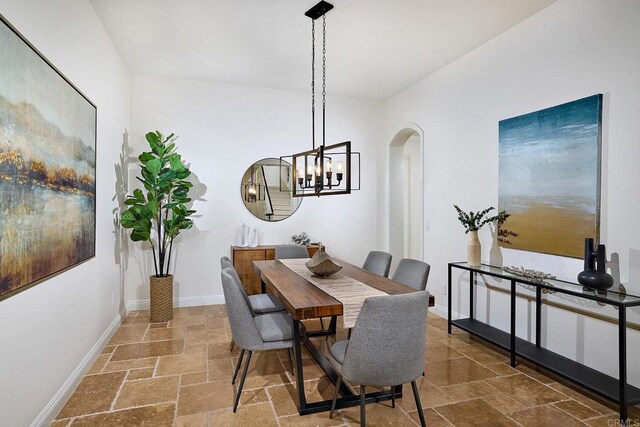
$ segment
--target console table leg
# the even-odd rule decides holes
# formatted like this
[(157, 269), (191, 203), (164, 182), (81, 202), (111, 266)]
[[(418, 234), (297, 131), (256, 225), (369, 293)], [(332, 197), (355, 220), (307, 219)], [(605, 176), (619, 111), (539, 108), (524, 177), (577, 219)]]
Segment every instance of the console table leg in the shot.
[(469, 279), (470, 283), (470, 299), (469, 317), (474, 320), (474, 291), (475, 277), (475, 273), (472, 271), (470, 271), (470, 275)]
[(627, 398), (626, 394), (627, 376), (627, 360), (626, 337), (626, 307), (620, 305), (619, 308), (619, 388), (620, 420), (625, 426), (628, 417), (627, 410)]
[(510, 303), (511, 307), (511, 315), (510, 322), (511, 320), (510, 330), (510, 363), (512, 367), (516, 367), (516, 351), (515, 347), (516, 339), (516, 284), (515, 280), (512, 280), (511, 283)]
[(447, 291), (448, 305), (448, 334), (452, 334), (452, 268), (450, 264), (448, 266), (448, 287)]
[(542, 300), (541, 296), (542, 292), (542, 288), (538, 285), (536, 288), (536, 347), (540, 347), (541, 343), (541, 310)]

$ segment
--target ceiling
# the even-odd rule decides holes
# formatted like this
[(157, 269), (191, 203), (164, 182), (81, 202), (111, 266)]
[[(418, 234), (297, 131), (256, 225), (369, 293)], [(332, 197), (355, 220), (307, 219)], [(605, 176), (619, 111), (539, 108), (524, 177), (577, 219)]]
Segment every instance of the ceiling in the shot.
[[(311, 43), (311, 20), (303, 14), (318, 0), (90, 0), (130, 72), (283, 89), (310, 91)], [(384, 99), (397, 93), (517, 24), (555, 1), (548, 0), (328, 0), (336, 7), (327, 14), (327, 93), (377, 99)], [(316, 39), (320, 39), (321, 22), (316, 23)]]

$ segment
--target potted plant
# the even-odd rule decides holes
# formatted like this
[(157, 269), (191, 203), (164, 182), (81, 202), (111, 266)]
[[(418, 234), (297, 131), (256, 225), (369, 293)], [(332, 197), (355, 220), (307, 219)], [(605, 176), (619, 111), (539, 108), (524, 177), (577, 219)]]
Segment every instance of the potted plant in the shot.
[(486, 215), (495, 207), (490, 207), (482, 211), (475, 212), (471, 211), (467, 213), (461, 210), (455, 203), (454, 206), (458, 214), (458, 219), (465, 228), (465, 234), (470, 233), (470, 239), (467, 248), (467, 263), (471, 266), (481, 266), (481, 245), (478, 236), (478, 230), (487, 224), (496, 221), (504, 215), (502, 212), (497, 215), (487, 217)]
[(187, 208), (186, 204), (191, 201), (188, 194), (193, 185), (187, 179), (191, 173), (177, 152), (173, 133), (165, 138), (160, 131), (146, 133), (146, 139), (152, 149), (137, 156), (140, 162), (140, 176), (135, 177), (143, 184), (145, 191), (136, 188), (131, 195), (127, 196), (124, 204), (129, 207), (121, 213), (120, 224), (127, 229), (131, 229), (130, 237), (134, 241), (145, 241), (150, 243), (153, 255), (155, 275), (150, 277), (150, 322), (165, 322), (173, 318), (173, 277), (169, 272), (174, 239), (184, 230), (192, 227), (193, 223), (191, 217), (196, 211)]

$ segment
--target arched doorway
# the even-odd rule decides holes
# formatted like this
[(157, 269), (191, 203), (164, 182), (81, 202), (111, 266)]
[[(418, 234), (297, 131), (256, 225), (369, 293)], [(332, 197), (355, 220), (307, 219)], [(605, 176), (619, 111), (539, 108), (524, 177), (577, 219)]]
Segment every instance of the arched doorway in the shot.
[(389, 185), (388, 189), (389, 201), (389, 222), (388, 226), (389, 234), (389, 250), (393, 257), (392, 271), (401, 258), (423, 259), (423, 222), (424, 212), (423, 199), (424, 195), (423, 184), (423, 139), (421, 129), (408, 127), (399, 131), (392, 139), (389, 146)]

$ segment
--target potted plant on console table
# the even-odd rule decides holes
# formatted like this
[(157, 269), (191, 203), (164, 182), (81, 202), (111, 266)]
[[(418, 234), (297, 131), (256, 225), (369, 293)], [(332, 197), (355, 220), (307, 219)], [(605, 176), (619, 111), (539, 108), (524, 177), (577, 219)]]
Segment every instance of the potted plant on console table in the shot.
[(134, 190), (133, 195), (128, 196), (125, 203), (129, 207), (121, 213), (120, 223), (124, 228), (132, 230), (130, 236), (133, 241), (148, 241), (152, 247), (155, 275), (150, 277), (150, 322), (165, 322), (173, 318), (173, 275), (169, 274), (173, 242), (181, 231), (192, 227), (193, 222), (190, 216), (196, 212), (185, 206), (191, 201), (188, 194), (193, 185), (186, 180), (191, 173), (177, 152), (173, 133), (165, 138), (159, 131), (146, 133), (146, 139), (152, 151), (142, 153), (138, 157), (141, 169), (141, 176), (135, 177), (143, 184), (146, 194), (140, 189)]
[(475, 266), (476, 267), (481, 265), (481, 245), (478, 236), (478, 230), (487, 224), (508, 217), (507, 211), (502, 211), (495, 216), (485, 217), (495, 207), (490, 207), (482, 211), (475, 212), (471, 211), (467, 213), (461, 210), (455, 203), (454, 206), (458, 214), (458, 219), (465, 229), (465, 234), (470, 233), (470, 239), (467, 248), (467, 263), (471, 266)]

